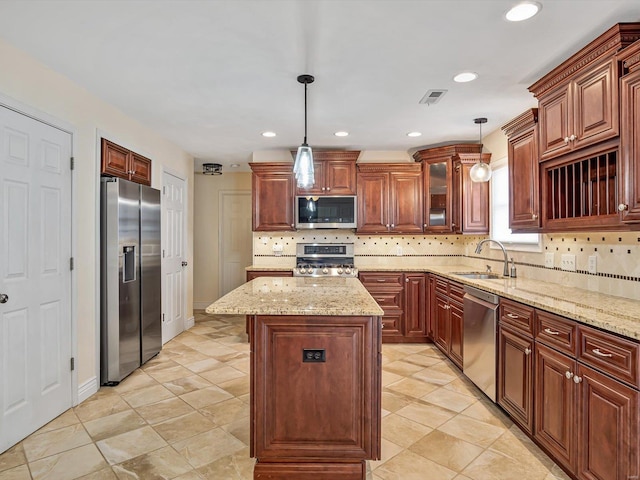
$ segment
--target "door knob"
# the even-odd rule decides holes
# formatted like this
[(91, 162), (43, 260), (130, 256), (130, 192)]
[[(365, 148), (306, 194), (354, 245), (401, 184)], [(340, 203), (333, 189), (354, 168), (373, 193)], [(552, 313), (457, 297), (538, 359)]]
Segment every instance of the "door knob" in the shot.
[(9, 298), (7, 294), (0, 294), (0, 304), (2, 304), (7, 303)]
[(181, 264), (184, 268), (185, 267), (188, 265), (188, 262), (186, 261), (182, 261)]

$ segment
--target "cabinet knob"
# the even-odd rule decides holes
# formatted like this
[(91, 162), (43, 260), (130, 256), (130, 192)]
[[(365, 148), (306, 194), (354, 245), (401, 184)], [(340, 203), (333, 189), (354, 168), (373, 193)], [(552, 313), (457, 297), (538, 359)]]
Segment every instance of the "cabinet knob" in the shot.
[(569, 139), (569, 137), (567, 136), (563, 139), (566, 145), (567, 143), (568, 145)]
[(407, 284), (409, 282), (409, 278), (406, 278), (405, 281)]
[(424, 225), (423, 223), (423, 228), (426, 228), (427, 226), (426, 222)]
[(384, 225), (387, 227), (385, 228), (389, 228), (390, 225), (388, 224)]
[(327, 189), (324, 187), (323, 186), (321, 190), (324, 191)]
[(573, 141), (577, 139), (577, 136), (573, 134), (569, 137), (570, 142), (571, 141)]
[(384, 324), (385, 323), (381, 322), (381, 329), (384, 329)]
[(566, 371), (565, 374), (565, 376), (567, 379), (571, 379), (574, 375), (572, 372), (568, 371)]
[(532, 213), (532, 218), (533, 220), (537, 220), (538, 216), (538, 215), (534, 213), (533, 215)]
[(391, 228), (395, 228), (395, 224), (391, 224)]
[(332, 189), (330, 187), (326, 187), (326, 190), (329, 191)]
[(293, 224), (290, 225), (292, 226), (290, 227), (295, 228), (295, 225)]
[(574, 378), (573, 379), (574, 383), (578, 384), (582, 382), (582, 377), (576, 375), (572, 377)]
[(528, 346), (524, 351), (525, 355), (530, 355), (532, 351)]
[(627, 210), (628, 209), (628, 205), (622, 203), (618, 205), (618, 211), (622, 212)]

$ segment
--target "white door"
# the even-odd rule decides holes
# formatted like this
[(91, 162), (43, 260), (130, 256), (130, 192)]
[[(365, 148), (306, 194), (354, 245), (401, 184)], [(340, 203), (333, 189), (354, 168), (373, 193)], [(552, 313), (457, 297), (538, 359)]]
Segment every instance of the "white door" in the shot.
[(4, 295), (0, 300), (0, 453), (5, 450), (72, 406), (71, 345), (71, 172), (70, 167), (71, 135), (0, 105), (0, 294)]
[(245, 268), (252, 264), (252, 209), (251, 192), (226, 192), (221, 192), (219, 219), (220, 217), (220, 236), (221, 240), (219, 253), (220, 257), (219, 295), (222, 296), (246, 282)]
[(163, 283), (163, 309), (162, 342), (166, 343), (184, 330), (186, 312), (185, 303), (186, 294), (184, 269), (186, 265), (185, 238), (185, 200), (186, 192), (185, 181), (164, 171), (163, 177), (162, 212), (162, 243), (163, 257), (162, 261)]

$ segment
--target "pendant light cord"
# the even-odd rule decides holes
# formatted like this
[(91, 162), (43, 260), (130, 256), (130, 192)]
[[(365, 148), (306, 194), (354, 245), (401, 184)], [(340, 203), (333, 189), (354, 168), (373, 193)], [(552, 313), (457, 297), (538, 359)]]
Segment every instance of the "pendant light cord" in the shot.
[(304, 88), (304, 140), (303, 144), (307, 146), (307, 84), (305, 81)]

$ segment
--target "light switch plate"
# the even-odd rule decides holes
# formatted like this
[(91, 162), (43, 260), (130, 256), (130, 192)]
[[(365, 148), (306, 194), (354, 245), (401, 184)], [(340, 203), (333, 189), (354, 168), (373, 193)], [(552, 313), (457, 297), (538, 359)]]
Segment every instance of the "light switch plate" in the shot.
[(552, 252), (550, 252), (545, 254), (545, 268), (554, 268), (554, 253)]
[(594, 255), (588, 257), (588, 272), (592, 274), (596, 274), (597, 272), (597, 257)]
[(571, 254), (562, 254), (561, 259), (561, 269), (567, 271), (576, 271), (576, 259), (575, 255)]

